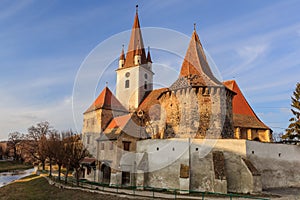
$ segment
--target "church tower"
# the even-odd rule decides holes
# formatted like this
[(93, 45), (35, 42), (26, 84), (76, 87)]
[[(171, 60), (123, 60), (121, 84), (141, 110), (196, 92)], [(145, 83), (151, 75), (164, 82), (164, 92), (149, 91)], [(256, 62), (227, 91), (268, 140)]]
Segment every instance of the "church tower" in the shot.
[(147, 56), (144, 46), (138, 15), (138, 6), (136, 6), (136, 13), (131, 33), (130, 41), (129, 43), (127, 52), (125, 57), (124, 48), (123, 46), (119, 61), (119, 66), (116, 71), (117, 75), (116, 94), (117, 99), (122, 103), (122, 105), (130, 111), (136, 110), (147, 92), (152, 91), (153, 87), (153, 79), (152, 62), (150, 54), (150, 48), (148, 48)]

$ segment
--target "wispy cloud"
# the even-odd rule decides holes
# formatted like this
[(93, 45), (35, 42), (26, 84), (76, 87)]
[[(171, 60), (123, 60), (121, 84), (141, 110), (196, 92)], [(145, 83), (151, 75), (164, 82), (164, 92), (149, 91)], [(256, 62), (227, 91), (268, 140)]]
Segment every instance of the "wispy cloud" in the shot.
[(255, 65), (253, 65), (254, 62), (261, 57), (262, 57), (267, 50), (268, 49), (268, 45), (266, 44), (258, 44), (260, 45), (248, 46), (243, 46), (235, 50), (238, 56), (237, 60), (241, 60), (240, 63), (237, 64), (224, 71), (224, 76), (228, 76), (229, 74), (233, 74), (237, 73), (241, 71), (245, 71), (244, 72), (251, 69), (255, 67)]
[(6, 18), (11, 17), (14, 15), (15, 15), (23, 9), (30, 5), (33, 1), (31, 0), (27, 0), (25, 1), (1, 1), (0, 4), (0, 20), (2, 20)]

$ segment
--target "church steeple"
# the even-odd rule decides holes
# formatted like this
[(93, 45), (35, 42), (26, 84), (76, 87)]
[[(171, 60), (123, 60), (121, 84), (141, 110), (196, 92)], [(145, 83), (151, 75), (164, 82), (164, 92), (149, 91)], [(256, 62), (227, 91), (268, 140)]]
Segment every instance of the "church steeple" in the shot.
[(136, 66), (135, 61), (134, 63), (135, 59), (136, 52), (140, 52), (139, 53), (141, 57), (140, 64), (145, 64), (147, 63), (143, 40), (141, 31), (140, 26), (138, 14), (138, 6), (136, 6), (136, 14), (134, 20), (133, 26), (131, 31), (131, 35), (126, 56), (126, 61), (124, 66), (125, 68), (128, 67)]
[(140, 25), (138, 13), (138, 6), (136, 6), (136, 12), (131, 32), (130, 40), (128, 45), (128, 49), (125, 57), (123, 49), (119, 61), (119, 67), (116, 71), (117, 75), (116, 96), (124, 106), (126, 108), (130, 111), (135, 111), (144, 97), (153, 89), (153, 80), (152, 61), (150, 56), (150, 52), (148, 49), (148, 56), (146, 56), (146, 52), (144, 46)]

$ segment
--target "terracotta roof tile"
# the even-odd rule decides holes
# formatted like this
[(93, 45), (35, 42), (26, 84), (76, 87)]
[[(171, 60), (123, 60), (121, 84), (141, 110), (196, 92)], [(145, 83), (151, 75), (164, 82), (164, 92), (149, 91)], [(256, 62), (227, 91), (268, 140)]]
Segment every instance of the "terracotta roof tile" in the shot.
[[(154, 90), (147, 94), (147, 95), (142, 102), (139, 107), (138, 110), (143, 110), (150, 118), (154, 120), (158, 120), (160, 117), (160, 106), (156, 106), (154, 105), (159, 105), (159, 101), (158, 99), (160, 95), (164, 92), (168, 91), (168, 88), (162, 88)], [(149, 112), (151, 108), (151, 113), (149, 113)]]
[(136, 51), (137, 49), (141, 57), (141, 64), (146, 64), (147, 62), (142, 35), (139, 22), (138, 13), (136, 13), (132, 29), (131, 34), (130, 41), (129, 43), (125, 61), (124, 68), (135, 66), (134, 61), (134, 57), (136, 53)]
[(226, 87), (235, 92), (236, 94), (233, 98), (233, 103), (232, 101), (233, 106), (232, 111), (233, 109), (233, 114), (234, 126), (244, 127), (251, 128), (256, 128), (269, 129), (269, 127), (264, 124), (258, 117), (253, 110), (242, 93), (237, 84), (234, 80), (224, 81), (223, 83)]
[(145, 131), (145, 127), (139, 125), (139, 119), (137, 119), (137, 117), (135, 113), (131, 114), (117, 117), (112, 120), (107, 127), (103, 132), (98, 140), (100, 141), (109, 140), (114, 140), (118, 138), (122, 134), (126, 134), (132, 137), (138, 138), (141, 139), (145, 139), (150, 137)]
[(84, 113), (87, 113), (101, 108), (115, 110), (119, 110), (126, 111), (126, 110), (113, 94), (109, 89), (108, 87), (105, 87), (100, 94), (93, 103)]
[(120, 116), (113, 119), (112, 120), (106, 128), (106, 129), (121, 128), (121, 129), (124, 128), (124, 127), (127, 123), (131, 117), (131, 115), (129, 114), (121, 116)]

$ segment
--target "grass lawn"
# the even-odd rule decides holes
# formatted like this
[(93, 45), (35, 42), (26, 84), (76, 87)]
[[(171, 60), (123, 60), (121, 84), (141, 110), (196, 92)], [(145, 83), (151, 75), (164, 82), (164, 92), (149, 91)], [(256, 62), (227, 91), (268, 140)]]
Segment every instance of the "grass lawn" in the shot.
[(68, 200), (72, 199), (73, 200), (86, 200), (97, 199), (114, 200), (112, 199), (120, 200), (129, 199), (124, 197), (119, 197), (112, 195), (91, 193), (78, 190), (74, 190), (60, 189), (54, 186), (48, 184), (48, 182), (45, 178), (34, 175), (29, 176), (22, 179), (17, 182), (10, 184), (0, 188), (0, 200), (12, 200), (16, 199), (17, 200), (21, 199), (40, 200), (48, 200), (46, 199), (52, 200), (57, 199)]
[(4, 172), (9, 171), (23, 169), (29, 169), (33, 167), (32, 165), (27, 165), (20, 163), (16, 161), (1, 161), (0, 164), (0, 172)]

